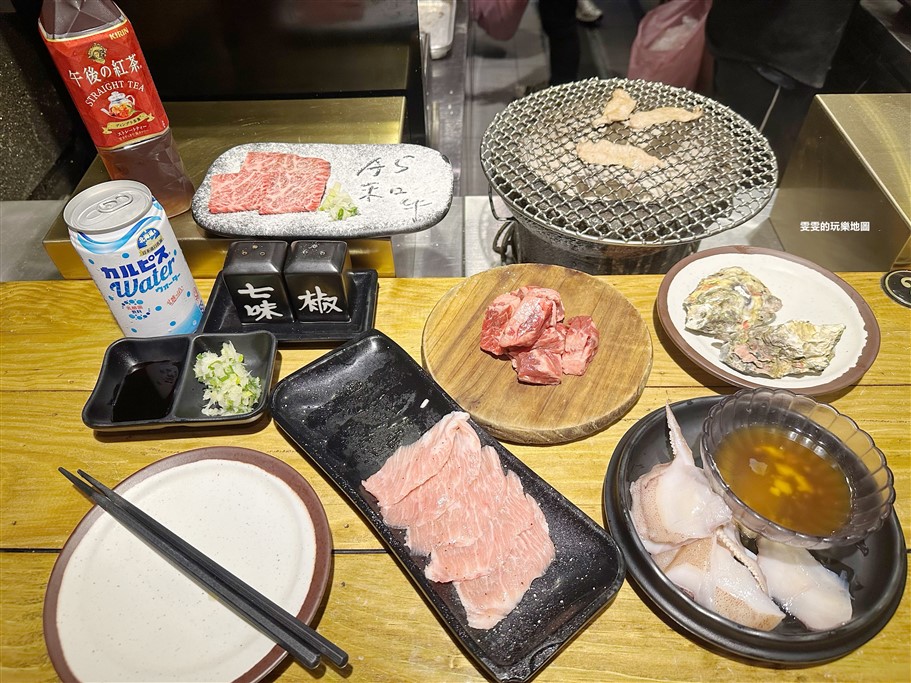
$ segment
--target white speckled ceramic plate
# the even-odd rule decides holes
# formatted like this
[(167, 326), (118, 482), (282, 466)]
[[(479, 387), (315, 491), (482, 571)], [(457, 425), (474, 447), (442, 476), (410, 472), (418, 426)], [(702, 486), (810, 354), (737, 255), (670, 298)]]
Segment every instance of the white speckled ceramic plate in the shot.
[[(63, 681), (257, 681), (271, 671), (287, 653), (209, 594), (99, 508), (93, 507), (78, 525), (61, 552), (50, 577), (44, 608), (44, 633), (51, 661)], [(158, 461), (121, 482), (115, 490), (304, 622), (311, 622), (319, 607), (331, 574), (331, 538), (324, 510), (312, 488), (293, 468), (269, 455), (243, 448), (217, 447), (188, 451)]]
[[(192, 199), (192, 215), (201, 228), (218, 235), (235, 238), (271, 238), (292, 239), (307, 238), (340, 239), (365, 238), (417, 232), (433, 226), (445, 217), (452, 202), (453, 178), (451, 163), (441, 154), (430, 148), (409, 144), (324, 144), (250, 143), (230, 148), (213, 162)], [(320, 211), (265, 215), (252, 211), (212, 214), (208, 208), (213, 174), (238, 172), (246, 155), (253, 151), (289, 153), (307, 157), (318, 157), (329, 161), (331, 166), (327, 189), (337, 182), (352, 198), (358, 210), (357, 214), (343, 220), (332, 220), (327, 213)]]
[[(661, 324), (673, 342), (694, 362), (709, 373), (736, 386), (784, 388), (800, 394), (818, 395), (844, 388), (858, 381), (872, 364), (879, 350), (880, 332), (874, 314), (864, 299), (848, 284), (829, 271), (805, 259), (775, 250), (746, 246), (731, 246), (699, 252), (680, 261), (667, 273), (660, 286), (656, 306)], [(684, 300), (703, 278), (723, 268), (741, 266), (763, 282), (774, 295), (781, 299), (782, 307), (775, 315), (773, 324), (794, 320), (807, 320), (815, 324), (845, 324), (845, 330), (835, 349), (834, 359), (822, 373), (775, 379), (744, 374), (723, 363), (720, 358), (720, 341), (712, 337), (695, 333), (685, 328)]]

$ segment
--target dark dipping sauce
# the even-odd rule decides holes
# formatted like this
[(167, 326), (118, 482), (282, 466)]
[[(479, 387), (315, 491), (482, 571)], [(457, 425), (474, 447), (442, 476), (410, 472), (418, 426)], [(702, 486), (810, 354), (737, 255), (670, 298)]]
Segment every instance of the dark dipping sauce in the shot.
[(765, 426), (751, 426), (736, 430), (722, 440), (714, 457), (718, 470), (734, 494), (757, 513), (782, 526), (804, 534), (823, 536), (837, 531), (850, 517), (852, 496), (846, 475), (840, 464), (849, 461), (849, 451), (833, 437), (823, 446), (784, 428)]
[(177, 362), (169, 360), (141, 362), (133, 367), (116, 389), (112, 409), (112, 422), (125, 422), (161, 419), (166, 416), (170, 410), (181, 368)]

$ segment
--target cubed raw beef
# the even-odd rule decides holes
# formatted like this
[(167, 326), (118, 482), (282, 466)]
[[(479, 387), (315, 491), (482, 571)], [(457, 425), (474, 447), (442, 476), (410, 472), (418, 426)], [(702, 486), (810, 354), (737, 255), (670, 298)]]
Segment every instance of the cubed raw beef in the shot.
[(554, 305), (550, 324), (554, 325), (563, 321), (565, 313), (561, 295), (554, 289), (542, 287), (534, 285), (528, 285), (520, 288), (512, 293), (521, 298), (531, 295), (550, 299)]
[(546, 326), (550, 323), (553, 312), (553, 301), (547, 298), (530, 295), (524, 298), (505, 326), (498, 341), (502, 348), (517, 347), (530, 347), (537, 341)]
[(568, 330), (566, 336), (565, 350), (562, 359), (563, 363), (562, 368), (564, 374), (577, 375), (583, 375), (597, 351), (600, 339), (600, 335), (590, 316), (577, 316), (568, 320)]
[(561, 383), (561, 377), (563, 373), (561, 355), (551, 350), (534, 348), (530, 351), (517, 354), (513, 359), (513, 366), (517, 373), (519, 381), (527, 384), (550, 385), (556, 385)]
[(554, 326), (549, 326), (545, 327), (540, 336), (531, 347), (514, 348), (510, 349), (509, 354), (512, 357), (519, 354), (533, 350), (547, 350), (559, 354), (563, 354), (565, 347), (565, 341), (566, 333), (568, 328), (562, 323), (558, 323)]
[(506, 293), (495, 298), (487, 307), (482, 325), (480, 347), (484, 350), (495, 355), (502, 355), (507, 352), (499, 343), (499, 338), (506, 324), (520, 304), (520, 298), (511, 293)]

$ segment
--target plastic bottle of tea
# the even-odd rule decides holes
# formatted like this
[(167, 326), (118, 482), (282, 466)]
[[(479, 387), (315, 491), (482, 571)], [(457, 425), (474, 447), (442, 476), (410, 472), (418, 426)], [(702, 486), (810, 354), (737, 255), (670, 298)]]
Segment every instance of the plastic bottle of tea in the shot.
[(174, 142), (166, 115), (131, 23), (112, 0), (44, 0), (39, 19), (39, 30), (111, 178), (134, 180), (147, 186), (170, 217), (189, 209), (194, 190)]

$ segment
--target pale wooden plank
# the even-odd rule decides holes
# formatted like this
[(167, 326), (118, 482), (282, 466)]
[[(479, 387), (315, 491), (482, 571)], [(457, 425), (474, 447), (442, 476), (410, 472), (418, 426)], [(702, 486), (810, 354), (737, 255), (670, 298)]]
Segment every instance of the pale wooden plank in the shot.
[[(645, 605), (626, 583), (611, 604), (534, 679), (543, 683), (597, 682), (641, 679), (671, 681), (749, 681), (804, 682), (809, 680), (892, 681), (908, 680), (911, 621), (911, 598), (906, 592), (897, 613), (878, 635), (854, 652), (832, 663), (804, 668), (781, 669), (744, 664), (732, 658), (713, 654), (665, 623)], [(350, 652), (351, 671), (343, 675), (330, 667), (320, 676), (321, 680), (380, 683), (440, 681), (486, 681), (479, 669), (459, 648), (390, 556), (383, 554), (335, 555), (333, 581), (318, 626), (321, 632)], [(1, 553), (0, 566), (5, 584), (18, 586), (16, 592), (5, 590), (0, 598), (3, 627), (0, 631), (0, 679), (23, 683), (57, 680), (44, 647), (41, 620), (45, 584), (57, 556), (44, 554), (17, 555)], [(273, 680), (311, 682), (314, 675), (291, 661), (280, 666)]]
[[(317, 465), (282, 434), (271, 420), (240, 428), (109, 434), (94, 433), (81, 423), (81, 409), (88, 395), (84, 392), (53, 392), (29, 392), (0, 392), (0, 453), (0, 492), (3, 502), (0, 512), (0, 527), (7, 547), (59, 548), (88, 506), (56, 470), (57, 466), (82, 467), (104, 481), (117, 482), (151, 462), (193, 448), (217, 445), (247, 447), (273, 455), (294, 467), (312, 484), (325, 506), (337, 548), (379, 548), (379, 542), (347, 499), (323, 476)], [(553, 446), (525, 446), (507, 443), (506, 447), (598, 523), (603, 523), (601, 495), (608, 462), (620, 439), (638, 420), (665, 403), (714, 394), (710, 389), (674, 388), (647, 388), (636, 405), (613, 426), (584, 440)], [(855, 387), (834, 402), (835, 406), (858, 421), (885, 453), (896, 476), (896, 509), (907, 539), (911, 520), (911, 469), (907, 460), (908, 422), (896, 409), (907, 397), (907, 387)]]
[[(0, 548), (59, 548), (88, 506), (54, 470), (59, 463), (85, 467), (107, 481), (116, 481), (152, 461), (183, 450), (208, 445), (245, 446), (273, 454), (292, 465), (312, 483), (326, 508), (337, 548), (381, 548), (380, 543), (352, 507), (270, 422), (232, 430), (194, 430), (113, 436), (94, 434), (81, 424), (81, 410), (96, 379), (105, 346), (121, 335), (91, 281), (48, 283), (2, 283), (0, 293)], [(712, 654), (673, 631), (647, 609), (627, 586), (612, 606), (539, 676), (538, 681), (596, 681), (643, 677), (670, 680), (905, 680), (909, 669), (909, 599), (906, 593), (899, 613), (879, 636), (855, 653), (826, 666), (784, 671), (749, 667)], [(391, 558), (384, 555), (337, 555), (335, 579), (323, 627), (353, 652), (352, 680), (483, 680), (479, 672), (461, 653)], [(600, 524), (603, 480), (611, 454), (622, 435), (640, 418), (669, 401), (734, 391), (697, 369), (656, 330), (652, 310), (660, 276), (606, 276), (641, 312), (653, 340), (654, 362), (647, 389), (635, 406), (612, 427), (582, 441), (552, 447), (506, 446)], [(908, 458), (911, 369), (907, 349), (911, 312), (888, 299), (879, 289), (879, 273), (844, 274), (872, 306), (882, 330), (882, 346), (875, 364), (858, 385), (824, 398), (858, 421), (885, 452), (896, 475), (897, 511), (907, 540), (911, 518), (911, 469)], [(0, 680), (54, 680), (41, 640), (40, 605), (54, 555), (1, 552), (2, 630), (0, 637)], [(439, 280), (381, 280), (377, 324), (416, 360), (420, 359), (420, 330), (436, 302), (460, 279)], [(332, 347), (280, 350), (279, 377), (284, 377)], [(310, 674), (291, 664), (277, 676), (284, 680), (313, 680)], [(198, 283), (206, 296), (212, 281)], [(325, 678), (339, 677), (330, 669)]]
[[(84, 388), (90, 390), (94, 385), (105, 347), (122, 336), (99, 293), (91, 281), (64, 281), (60, 282), (0, 282), (0, 355), (4, 359), (0, 374), (0, 389), (37, 389)], [(434, 279), (380, 279), (376, 327), (395, 339), (415, 360), (420, 360), (420, 332), (428, 315), (440, 298), (462, 280), (453, 278)], [(722, 388), (726, 385), (699, 368), (682, 354), (669, 340), (654, 319), (653, 308), (661, 276), (642, 275), (638, 276), (601, 276), (632, 302), (644, 319), (653, 343), (653, 363), (648, 386), (705, 386)], [(878, 358), (859, 384), (911, 384), (911, 365), (907, 350), (907, 340), (911, 327), (911, 312), (887, 298), (879, 286), (877, 273), (845, 274), (845, 279), (861, 293), (870, 304), (879, 322), (883, 340)], [(282, 377), (316, 358), (335, 345), (322, 345), (314, 347), (282, 349)], [(202, 294), (207, 297), (212, 285), (211, 279), (198, 282)]]

